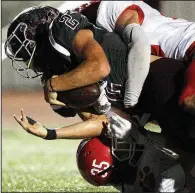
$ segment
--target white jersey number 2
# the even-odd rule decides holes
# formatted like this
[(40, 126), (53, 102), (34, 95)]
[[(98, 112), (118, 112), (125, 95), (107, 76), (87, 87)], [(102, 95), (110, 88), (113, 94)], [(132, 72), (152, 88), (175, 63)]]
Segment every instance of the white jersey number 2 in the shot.
[(67, 12), (63, 15), (62, 15), (59, 21), (60, 22), (64, 22), (65, 26), (66, 25), (73, 30), (76, 28), (79, 23), (76, 19), (73, 19), (71, 15), (70, 16)]

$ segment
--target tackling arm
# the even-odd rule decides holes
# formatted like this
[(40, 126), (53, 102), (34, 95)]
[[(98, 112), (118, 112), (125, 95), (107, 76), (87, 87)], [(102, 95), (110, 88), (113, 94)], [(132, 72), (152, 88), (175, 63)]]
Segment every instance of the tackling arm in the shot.
[(128, 44), (129, 51), (128, 55), (127, 70), (128, 70), (126, 84), (125, 89), (124, 104), (126, 108), (132, 107), (136, 105), (137, 103), (142, 90), (142, 88), (146, 78), (149, 71), (150, 57), (151, 52), (150, 45), (144, 32), (141, 26), (140, 25), (137, 11), (127, 9), (123, 13), (118, 19), (115, 28), (116, 32), (120, 34), (123, 40), (126, 44)]
[(78, 57), (83, 59), (83, 62), (77, 67), (71, 71), (67, 73), (61, 75), (55, 78), (51, 79), (51, 90), (60, 91), (70, 90), (76, 88), (84, 86), (95, 83), (107, 76), (110, 72), (110, 67), (108, 61), (104, 52), (100, 45), (97, 43), (93, 37), (93, 32), (90, 30), (80, 30), (75, 37), (72, 44), (73, 48), (73, 49)]
[(108, 122), (107, 116), (103, 115), (95, 115), (91, 113), (85, 112), (81, 112), (80, 114), (81, 118), (85, 121), (68, 126), (67, 126), (57, 129), (48, 129), (41, 124), (37, 122), (31, 118), (26, 116), (23, 110), (21, 110), (21, 116), (20, 118), (15, 115), (14, 116), (15, 120), (19, 123), (24, 130), (31, 134), (44, 139), (50, 139), (48, 140), (57, 139), (80, 139), (94, 137), (101, 135), (104, 129)]
[[(86, 110), (88, 111), (82, 111), (78, 113), (81, 118), (83, 122), (61, 128), (56, 130), (57, 138), (58, 139), (80, 139), (99, 136), (103, 133), (109, 135), (110, 132), (115, 131), (115, 129), (108, 129), (107, 126), (109, 122), (108, 117), (111, 116), (116, 115), (114, 116), (119, 115), (120, 119), (127, 120), (130, 118), (128, 114), (114, 107), (112, 107), (108, 114), (111, 114), (109, 115), (97, 115), (93, 114), (93, 110), (92, 110), (88, 108)], [(120, 134), (120, 137), (123, 133), (124, 135), (129, 133), (127, 130), (129, 130), (129, 128), (126, 130), (127, 125), (121, 124), (124, 126), (120, 128), (116, 132)], [(114, 135), (116, 134), (115, 132)]]
[(104, 115), (96, 115), (86, 112), (82, 112), (80, 113), (79, 113), (81, 118), (85, 121), (78, 123), (76, 123), (76, 124), (64, 127), (61, 128), (56, 130), (57, 138), (58, 139), (82, 139), (91, 137), (95, 137), (101, 135), (105, 126), (108, 122), (108, 120), (106, 116)]

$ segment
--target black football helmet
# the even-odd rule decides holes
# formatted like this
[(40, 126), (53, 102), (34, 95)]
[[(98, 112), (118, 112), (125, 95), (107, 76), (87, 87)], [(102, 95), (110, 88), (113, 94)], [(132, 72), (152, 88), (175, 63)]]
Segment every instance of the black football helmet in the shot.
[(5, 52), (8, 57), (12, 60), (12, 66), (18, 73), (24, 77), (29, 78), (34, 78), (41, 75), (43, 73), (33, 66), (33, 60), (32, 62), (33, 57), (37, 54), (38, 56), (38, 41), (40, 41), (40, 36), (47, 35), (47, 29), (49, 28), (49, 24), (58, 16), (59, 12), (58, 10), (52, 7), (47, 6), (43, 7), (34, 6), (24, 10), (14, 18), (10, 25), (8, 29), (7, 35), (7, 39), (5, 43)]

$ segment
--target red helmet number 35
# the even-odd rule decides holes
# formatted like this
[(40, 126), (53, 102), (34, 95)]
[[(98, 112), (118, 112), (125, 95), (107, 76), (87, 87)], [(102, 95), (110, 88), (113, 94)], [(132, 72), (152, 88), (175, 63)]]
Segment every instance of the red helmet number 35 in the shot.
[[(96, 159), (94, 159), (92, 163), (92, 167), (93, 167), (91, 170), (91, 175), (97, 175), (104, 170), (105, 170), (110, 167), (110, 164), (108, 162), (104, 161), (103, 161), (98, 164), (96, 163)], [(104, 174), (100, 176), (103, 178), (107, 177), (108, 173), (107, 172)]]
[[(104, 171), (107, 169), (111, 166), (113, 166), (113, 161), (114, 163), (113, 157), (111, 153), (110, 145), (107, 143), (108, 141), (100, 139), (101, 138), (92, 138), (87, 140), (83, 140), (80, 144), (77, 151), (77, 165), (80, 172), (80, 173), (85, 180), (89, 183), (96, 186), (107, 185), (110, 183), (112, 178), (113, 178), (113, 174), (112, 170)], [(102, 174), (99, 173), (102, 172)]]

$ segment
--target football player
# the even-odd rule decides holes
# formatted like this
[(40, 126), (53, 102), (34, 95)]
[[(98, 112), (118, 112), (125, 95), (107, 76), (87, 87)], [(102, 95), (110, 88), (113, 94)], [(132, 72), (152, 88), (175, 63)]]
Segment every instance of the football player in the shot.
[[(102, 27), (106, 29), (111, 32), (114, 31), (121, 35), (124, 41), (127, 45), (132, 46), (133, 40), (137, 41), (136, 37), (140, 38), (139, 33), (144, 33), (141, 31), (144, 31), (147, 38), (152, 48), (151, 54), (166, 57), (177, 59), (186, 59), (189, 64), (188, 70), (186, 72), (186, 81), (179, 100), (179, 104), (183, 106), (185, 110), (186, 110), (194, 114), (195, 108), (195, 79), (193, 75), (195, 74), (195, 23), (187, 21), (183, 19), (179, 19), (171, 18), (163, 16), (160, 12), (154, 9), (144, 2), (142, 1), (102, 1), (99, 6), (97, 16), (97, 26)], [(133, 84), (134, 86), (139, 85), (144, 82), (146, 76), (138, 76), (139, 73), (143, 74), (142, 70), (143, 71), (147, 74), (149, 66), (146, 62), (146, 58), (144, 63), (146, 66), (139, 70), (141, 64), (137, 64), (136, 70), (134, 65), (128, 65), (129, 69), (128, 73), (132, 73), (132, 70), (135, 70), (136, 76), (132, 78)], [(136, 97), (138, 98), (141, 92), (140, 88), (138, 93), (135, 92)], [(139, 47), (140, 51), (136, 51), (135, 53), (139, 53), (143, 50)], [(146, 52), (140, 56), (146, 57)]]
[[(176, 107), (175, 98), (177, 98), (177, 93), (180, 88), (178, 87), (183, 80), (185, 68), (185, 64), (176, 60), (165, 58), (156, 58), (151, 64), (150, 72), (143, 89), (143, 97), (141, 97), (140, 105), (137, 110), (141, 112), (148, 112), (152, 114), (154, 119), (159, 121), (161, 127), (169, 133), (174, 134), (171, 127), (175, 125), (174, 129), (179, 131), (185, 127), (186, 129), (191, 125), (189, 117), (182, 112)], [(45, 139), (79, 139), (97, 136), (99, 136), (106, 131), (105, 130), (109, 118), (105, 115), (95, 115), (86, 110), (81, 110), (80, 115), (84, 121), (76, 124), (57, 129), (49, 129), (44, 127), (40, 124), (32, 121), (31, 119), (27, 118), (22, 110), (22, 119), (15, 116), (16, 121), (23, 127), (23, 129), (32, 134)], [(110, 73), (107, 79), (108, 83), (106, 90), (109, 99), (113, 106), (123, 107), (123, 102), (122, 102), (125, 77), (125, 71), (127, 48), (116, 34), (108, 33), (103, 36), (101, 45), (109, 60), (111, 68), (117, 71), (119, 73)], [(112, 117), (110, 128), (117, 138), (123, 139), (130, 135), (129, 131), (130, 131), (133, 125), (129, 122), (125, 123), (118, 117)], [(178, 136), (176, 132), (177, 139), (179, 137), (184, 141), (181, 142), (187, 142), (187, 134)], [(174, 122), (178, 120), (178, 124)], [(183, 147), (185, 143), (180, 145)]]
[[(129, 26), (123, 30), (122, 28), (115, 32), (120, 32), (119, 35), (123, 32), (122, 36), (121, 36), (125, 43), (130, 43), (128, 44), (129, 50), (127, 64), (127, 79), (125, 83), (126, 85), (125, 93), (124, 98), (124, 104), (126, 108), (134, 107), (137, 104), (143, 85), (149, 70), (150, 58), (151, 51), (149, 42), (141, 26), (137, 24), (135, 24), (138, 18), (134, 17), (133, 17), (131, 21), (135, 23), (130, 26)], [(97, 13), (97, 8), (99, 4), (100, 3), (100, 12), (101, 10), (101, 4), (103, 4), (97, 1), (92, 1), (87, 4), (85, 4), (77, 9), (76, 10), (83, 13), (85, 15), (93, 21), (94, 19), (92, 18), (97, 17), (97, 20), (100, 16), (99, 15), (103, 16), (106, 21), (107, 18), (105, 17), (107, 17), (105, 13), (98, 13), (98, 17), (95, 13)], [(111, 13), (108, 12), (107, 14), (114, 14), (110, 9)], [(93, 14), (89, 15), (90, 12), (91, 14), (91, 10), (93, 10)], [(133, 29), (132, 33), (130, 33), (131, 29)]]
[[(5, 43), (5, 51), (8, 57), (11, 58), (13, 67), (22, 75), (27, 78), (32, 78), (38, 76), (41, 72), (42, 76), (42, 80), (45, 84), (44, 88), (46, 101), (52, 104), (65, 106), (66, 105), (57, 100), (57, 92), (73, 89), (94, 83), (106, 77), (110, 71), (110, 66), (104, 52), (98, 42), (101, 40), (101, 35), (105, 31), (97, 28), (88, 21), (87, 18), (79, 13), (67, 10), (65, 14), (61, 13), (56, 9), (52, 7), (47, 6), (45, 7), (33, 7), (25, 10), (17, 16), (14, 19), (8, 29), (7, 35), (7, 39)], [(34, 75), (30, 74), (30, 68), (36, 73)], [(60, 75), (58, 76), (52, 77), (52, 75)]]
[[(158, 58), (158, 57), (151, 62), (151, 68), (142, 92), (139, 103), (133, 112), (127, 112), (131, 114), (144, 113), (150, 113), (153, 120), (157, 120), (164, 133), (168, 136), (174, 137), (180, 147), (183, 149), (186, 143), (186, 149), (190, 148), (193, 149), (192, 141), (188, 139), (189, 132), (193, 119), (191, 115), (182, 111), (177, 104), (178, 94), (180, 92), (186, 67), (184, 63), (177, 60), (165, 58)], [(122, 42), (119, 36), (113, 33), (103, 35), (101, 45), (109, 61), (112, 71), (106, 79), (108, 83), (105, 89), (106, 95), (112, 105), (121, 109), (124, 110), (123, 105), (123, 98), (126, 76), (125, 78), (126, 73), (125, 69), (126, 63), (127, 47)], [(98, 136), (102, 133), (104, 127), (108, 121), (106, 115), (95, 115), (85, 111), (81, 113), (81, 115), (85, 121), (81, 123), (69, 126), (56, 130), (52, 130), (51, 132), (55, 133), (55, 138), (84, 138)], [(31, 127), (25, 118), (25, 122), (17, 118), (17, 120), (24, 128), (26, 130), (30, 129), (34, 133), (36, 133), (36, 126)], [(128, 129), (121, 129), (122, 134), (120, 134), (119, 138), (124, 138), (126, 134), (127, 136), (131, 126), (130, 124)], [(45, 132), (39, 137), (46, 137), (48, 131), (43, 126), (42, 130)], [(38, 136), (40, 134), (37, 130)], [(183, 141), (183, 143), (179, 142)]]
[[(114, 148), (110, 148), (110, 142), (106, 137), (100, 136), (102, 137), (82, 140), (77, 150), (77, 165), (80, 172), (83, 178), (89, 183), (96, 186), (106, 186), (111, 185), (120, 190), (124, 193), (131, 193), (136, 192), (140, 193), (147, 192), (175, 192), (184, 188), (185, 180), (185, 176), (184, 171), (179, 163), (155, 147), (150, 142), (146, 144), (141, 146), (133, 146), (136, 148), (129, 148), (132, 146), (128, 146), (129, 149), (119, 148), (117, 151), (123, 154), (129, 155), (134, 157), (134, 162), (137, 158), (138, 162), (136, 165), (132, 165), (132, 163), (127, 160), (123, 161), (119, 161), (116, 157), (112, 155), (113, 149)], [(162, 160), (160, 164), (158, 160)]]
[[(66, 105), (57, 100), (57, 91), (64, 91), (80, 87), (94, 83), (106, 77), (110, 72), (110, 67), (106, 57), (98, 42), (101, 42), (101, 34), (105, 34), (105, 31), (94, 26), (80, 13), (68, 10), (64, 14), (51, 7), (33, 7), (24, 11), (14, 18), (8, 30), (7, 37), (5, 44), (5, 51), (8, 57), (12, 59), (13, 66), (19, 73), (28, 78), (38, 76), (38, 73), (43, 73), (42, 79), (45, 83), (44, 90), (46, 101), (52, 104), (61, 105), (65, 106)], [(130, 91), (133, 83), (127, 82), (128, 92), (125, 92), (125, 98), (128, 98), (128, 101), (134, 101), (133, 96)], [(108, 109), (110, 104), (106, 99), (100, 99), (104, 101), (105, 108)], [(33, 69), (36, 75), (32, 76), (29, 73), (29, 69)], [(145, 41), (138, 45), (144, 49), (145, 45)], [(150, 54), (148, 54), (148, 63), (149, 65)], [(26, 66), (19, 63), (20, 62), (25, 62)], [(60, 76), (51, 77), (51, 74)], [(149, 49), (149, 44), (146, 43), (148, 47)], [(57, 63), (55, 66), (56, 60), (57, 57)], [(133, 65), (135, 62), (131, 61)], [(139, 87), (137, 84), (135, 88)], [(90, 74), (87, 77), (86, 74)]]
[[(108, 98), (113, 104), (119, 101), (123, 101), (124, 93), (126, 86), (125, 82), (128, 79), (126, 71), (127, 68), (126, 61), (127, 52), (126, 47), (121, 41), (119, 37), (112, 34), (107, 34), (102, 30), (89, 23), (87, 18), (76, 12), (68, 11), (64, 14), (60, 13), (55, 9), (51, 7), (35, 7), (25, 11), (15, 18), (8, 29), (8, 37), (5, 44), (6, 53), (12, 60), (13, 67), (20, 73), (29, 78), (29, 71), (31, 67), (37, 76), (39, 72), (43, 73), (42, 79), (46, 81), (45, 88), (45, 94), (46, 100), (52, 104), (56, 104), (57, 93), (53, 91), (61, 91), (79, 87), (96, 82), (108, 75), (107, 79), (109, 83), (106, 89)], [(168, 130), (181, 131), (176, 127), (185, 128), (186, 124), (180, 124), (181, 126), (175, 124), (170, 126), (168, 121), (160, 121), (164, 114), (161, 112), (164, 108), (163, 105), (167, 104), (168, 99), (171, 99), (174, 86), (172, 81), (169, 85), (171, 92), (162, 86), (160, 91), (164, 91), (162, 96), (157, 96), (164, 99), (162, 100), (157, 99), (159, 103), (164, 102), (160, 106), (154, 105), (153, 99), (149, 94), (151, 103), (147, 99), (147, 104), (142, 104), (145, 100), (140, 103), (143, 110), (144, 105), (150, 109), (145, 108), (144, 112), (149, 112), (154, 115), (165, 130), (171, 132)], [(178, 63), (178, 61), (165, 59), (158, 59), (154, 63), (158, 64), (161, 69), (162, 62), (166, 64), (173, 63)], [(166, 76), (171, 78), (165, 81), (169, 81), (178, 70), (183, 67), (183, 63), (174, 67), (172, 76), (169, 71)], [(102, 121), (100, 121), (101, 124), (96, 127), (101, 129), (93, 135), (101, 134)], [(103, 95), (105, 107), (109, 103), (106, 96)], [(25, 66), (17, 65), (19, 61), (27, 63)], [(152, 85), (155, 82), (162, 85), (167, 83), (162, 83), (163, 78), (160, 83), (156, 81), (151, 82)], [(164, 73), (160, 73), (158, 78), (164, 76)], [(162, 94), (158, 91), (159, 85), (154, 85), (158, 92)], [(53, 75), (59, 75), (53, 79)], [(180, 123), (180, 120), (172, 122)], [(176, 114), (181, 112), (176, 110)], [(62, 104), (59, 100), (58, 105)], [(167, 105), (167, 108), (172, 105)], [(168, 114), (173, 111), (170, 110)], [(166, 101), (164, 98), (167, 96)], [(57, 65), (53, 65), (57, 62)], [(110, 68), (112, 69), (110, 74)], [(179, 115), (175, 117), (181, 117)], [(102, 100), (100, 100), (100, 105)]]
[[(186, 72), (186, 79), (184, 87), (178, 100), (180, 105), (186, 110), (194, 114), (195, 104), (195, 82), (193, 74), (195, 73), (195, 64), (194, 60), (195, 56), (195, 27), (194, 22), (189, 22), (183, 19), (179, 19), (166, 17), (156, 10), (151, 7), (143, 1), (97, 1), (93, 1), (81, 6), (76, 10), (81, 12), (94, 22), (96, 16), (97, 18), (97, 25), (106, 29), (111, 32), (113, 31), (119, 34), (123, 39), (123, 41), (135, 50), (138, 43), (134, 43), (135, 38), (142, 38), (138, 35), (141, 33), (146, 36), (151, 46), (151, 54), (166, 57), (185, 60), (190, 64), (188, 69)], [(142, 63), (136, 63), (136, 65), (129, 63), (129, 80), (131, 80), (131, 92), (130, 96), (134, 95), (134, 105), (140, 96), (142, 86), (144, 82), (149, 66), (146, 62), (147, 55), (144, 53), (140, 53), (143, 58)], [(127, 97), (125, 97), (124, 104), (129, 105), (129, 102), (126, 101)], [(129, 52), (129, 61), (133, 60)], [(141, 49), (140, 48), (134, 52), (139, 53)], [(139, 59), (135, 57), (134, 60), (138, 61)], [(136, 85), (139, 85), (136, 91)], [(137, 76), (133, 76), (132, 72), (136, 75)], [(139, 76), (141, 72), (143, 76)], [(141, 65), (143, 69), (140, 69)], [(145, 32), (145, 35), (142, 33)]]

